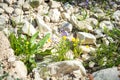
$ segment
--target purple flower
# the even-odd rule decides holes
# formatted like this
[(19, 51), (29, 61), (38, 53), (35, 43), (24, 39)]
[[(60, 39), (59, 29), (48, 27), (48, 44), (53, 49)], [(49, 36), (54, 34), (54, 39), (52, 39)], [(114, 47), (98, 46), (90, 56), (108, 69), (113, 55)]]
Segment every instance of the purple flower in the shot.
[(70, 34), (68, 32), (63, 30), (62, 32), (61, 30), (61, 36), (68, 36)]

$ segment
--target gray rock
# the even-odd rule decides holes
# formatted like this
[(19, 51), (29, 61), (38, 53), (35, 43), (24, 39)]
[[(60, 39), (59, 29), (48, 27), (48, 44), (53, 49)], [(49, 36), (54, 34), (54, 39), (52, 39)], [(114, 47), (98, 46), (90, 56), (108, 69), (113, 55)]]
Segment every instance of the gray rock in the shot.
[(95, 80), (120, 80), (119, 76), (118, 78), (119, 72), (117, 69), (117, 67), (113, 67), (113, 68), (104, 69), (93, 73), (94, 79)]
[(86, 75), (86, 71), (84, 67), (80, 61), (76, 60), (70, 60), (68, 61), (64, 61), (52, 63), (47, 66), (48, 70), (49, 71), (47, 71), (50, 76), (51, 74), (51, 76), (56, 78), (58, 80), (65, 77), (67, 73), (68, 74), (75, 73), (76, 70), (78, 74), (76, 75), (80, 75), (78, 76), (82, 79), (80, 80), (84, 80), (84, 79)]
[(49, 13), (49, 16), (52, 22), (59, 22), (60, 18), (60, 11), (59, 13), (58, 9), (51, 9)]
[(10, 7), (6, 7), (5, 10), (6, 13), (11, 14), (12, 14), (12, 13), (14, 10), (14, 8)]
[(24, 26), (22, 28), (23, 33), (25, 33), (31, 36), (35, 34), (36, 32), (36, 30), (33, 25), (26, 20), (24, 20)]
[(43, 31), (51, 32), (52, 31), (50, 27), (51, 26), (49, 26), (43, 21), (42, 16), (38, 15), (36, 17), (37, 24), (40, 30), (40, 31), (45, 32)]
[(98, 38), (100, 38), (106, 36), (102, 33), (101, 29), (94, 29), (95, 34), (96, 33), (95, 37)]
[(70, 14), (65, 12), (63, 12), (61, 16), (62, 16), (62, 18), (67, 20), (70, 21)]
[(96, 39), (94, 35), (89, 33), (83, 32), (79, 32), (78, 31), (77, 36), (79, 39), (80, 40), (82, 41), (81, 44), (96, 44)]
[[(78, 21), (76, 17), (73, 15), (72, 15), (70, 19), (70, 21), (77, 29), (81, 30), (85, 30), (92, 31), (93, 29), (93, 27), (91, 26), (95, 25), (99, 22), (97, 20), (92, 18), (84, 20), (85, 21)], [(92, 25), (92, 24), (93, 24), (94, 25)]]
[(25, 1), (26, 0), (18, 0), (17, 4), (21, 6), (23, 6), (23, 5)]
[(120, 21), (120, 10), (118, 10), (114, 12), (112, 18), (113, 16), (113, 19), (117, 20), (115, 21)]
[(71, 24), (68, 22), (63, 22), (62, 25), (61, 29), (62, 29), (68, 32), (71, 32), (73, 27), (72, 24)]
[(110, 21), (102, 21), (102, 23), (101, 21), (99, 25), (100, 27), (104, 32), (105, 27), (106, 28), (109, 30), (112, 30), (114, 26)]

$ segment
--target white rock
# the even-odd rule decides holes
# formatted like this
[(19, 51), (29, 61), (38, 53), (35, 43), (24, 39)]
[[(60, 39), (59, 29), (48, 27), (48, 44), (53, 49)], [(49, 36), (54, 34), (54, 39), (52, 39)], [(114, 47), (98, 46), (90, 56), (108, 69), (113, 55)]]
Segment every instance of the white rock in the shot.
[(102, 37), (103, 44), (104, 44), (108, 46), (110, 42), (104, 37), (103, 39)]
[[(10, 45), (9, 41), (2, 31), (0, 31), (0, 52), (2, 55), (1, 51), (2, 51), (9, 48), (10, 46)], [(0, 57), (0, 59), (1, 59), (1, 58)]]
[(112, 30), (114, 26), (110, 21), (102, 21), (99, 26), (100, 26), (100, 27), (103, 31), (106, 27), (108, 30)]
[(66, 31), (69, 32), (71, 32), (73, 27), (72, 24), (71, 24), (68, 22), (64, 22), (63, 21), (62, 26), (61, 28)]
[(26, 1), (23, 5), (23, 9), (24, 11), (28, 11), (30, 8), (30, 4), (27, 2)]
[(19, 8), (16, 8), (14, 11), (15, 14), (19, 15), (23, 15), (23, 10)]
[(73, 6), (68, 3), (65, 3), (63, 7), (64, 9), (67, 13), (71, 14), (75, 11), (74, 10)]
[(11, 7), (6, 7), (5, 10), (6, 13), (11, 14), (13, 14), (11, 13), (15, 10)]
[(8, 58), (8, 62), (14, 62), (16, 60), (15, 56), (11, 56)]
[(18, 15), (20, 16), (11, 16), (11, 20), (15, 21), (17, 23), (15, 24), (23, 23), (24, 22), (23, 17), (23, 15)]
[(100, 38), (105, 36), (102, 32), (102, 30), (100, 29), (94, 29), (95, 34), (96, 33), (95, 37), (96, 35), (96, 38)]
[(62, 13), (62, 18), (65, 19), (70, 20), (70, 14), (65, 12)]
[(36, 30), (33, 25), (26, 20), (24, 20), (24, 26), (22, 28), (23, 33), (25, 33), (31, 36), (35, 34), (36, 32)]
[(82, 41), (81, 44), (96, 44), (96, 39), (94, 35), (89, 33), (83, 32), (79, 32), (78, 31), (77, 36), (79, 39), (80, 40)]
[(4, 3), (0, 3), (0, 7), (4, 9), (9, 6), (7, 5), (9, 4)]
[(0, 8), (0, 13), (1, 15), (4, 11), (4, 9)]
[(118, 10), (114, 12), (112, 17), (117, 21), (120, 21), (120, 10)]
[(79, 46), (79, 48), (83, 51), (81, 52), (86, 53), (95, 52), (95, 48), (89, 46), (89, 48), (87, 44), (87, 46), (81, 46), (83, 45)]
[(16, 62), (13, 62), (12, 66), (14, 66), (14, 68), (12, 68), (9, 70), (9, 74), (14, 76), (16, 78), (25, 79), (27, 76), (27, 69), (23, 62), (19, 61), (14, 61)]
[(51, 9), (49, 13), (49, 16), (52, 22), (59, 22), (60, 18), (60, 11), (59, 13), (58, 9)]
[(90, 31), (94, 30), (93, 29), (92, 25), (91, 24), (92, 20), (90, 21), (91, 20), (87, 21), (89, 20), (83, 21), (78, 21), (76, 17), (73, 15), (72, 15), (70, 19), (70, 21), (76, 28), (80, 30), (83, 29)]
[(91, 57), (87, 54), (82, 54), (82, 60), (85, 61), (89, 59)]
[(59, 8), (61, 6), (60, 2), (55, 1), (51, 0), (50, 3), (49, 3), (51, 8)]
[(93, 61), (89, 62), (89, 67), (92, 68), (94, 67), (95, 63), (96, 62), (91, 62)]
[(1, 31), (5, 28), (6, 22), (6, 21), (4, 17), (5, 16), (0, 16), (0, 31)]
[(66, 54), (67, 59), (74, 59), (74, 52), (73, 54), (72, 50), (69, 50)]
[(44, 22), (42, 17), (38, 15), (37, 14), (36, 19), (37, 23), (40, 30), (40, 31), (44, 31), (51, 32), (52, 31), (50, 27)]
[(86, 71), (84, 67), (80, 61), (76, 60), (71, 60), (69, 61), (64, 61), (60, 62), (52, 63), (48, 65), (48, 71), (51, 76), (56, 77), (60, 77), (62, 75), (68, 74), (73, 72), (74, 71), (79, 70), (82, 75), (82, 77), (86, 75)]
[(6, 0), (4, 1), (10, 5), (17, 0)]
[(0, 53), (0, 61), (7, 59), (12, 56), (14, 56), (14, 53), (12, 49), (7, 49), (5, 50), (1, 50)]
[(23, 5), (25, 1), (23, 0), (18, 0), (17, 4), (21, 6)]

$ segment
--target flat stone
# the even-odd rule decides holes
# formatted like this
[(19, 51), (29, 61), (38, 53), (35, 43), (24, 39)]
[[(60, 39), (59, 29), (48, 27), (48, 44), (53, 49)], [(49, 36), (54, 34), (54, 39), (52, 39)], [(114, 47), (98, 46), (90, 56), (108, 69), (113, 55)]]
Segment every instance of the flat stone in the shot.
[(112, 68), (104, 69), (93, 73), (94, 79), (95, 80), (120, 80), (119, 76), (118, 78), (119, 72), (116, 67), (114, 67)]
[(13, 13), (14, 9), (11, 7), (6, 7), (5, 10), (6, 13), (11, 14)]
[(89, 33), (83, 32), (79, 32), (78, 31), (77, 36), (79, 39), (80, 40), (82, 41), (81, 44), (96, 44), (96, 39), (94, 35)]

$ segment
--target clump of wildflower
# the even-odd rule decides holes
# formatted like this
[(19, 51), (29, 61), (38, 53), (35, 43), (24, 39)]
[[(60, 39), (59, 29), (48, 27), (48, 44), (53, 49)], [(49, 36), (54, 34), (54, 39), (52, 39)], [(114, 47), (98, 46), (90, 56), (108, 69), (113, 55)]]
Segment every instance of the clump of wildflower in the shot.
[(51, 42), (52, 42), (52, 40), (50, 38), (46, 41)]
[(86, 48), (89, 48), (88, 44), (87, 46), (86, 44)]

